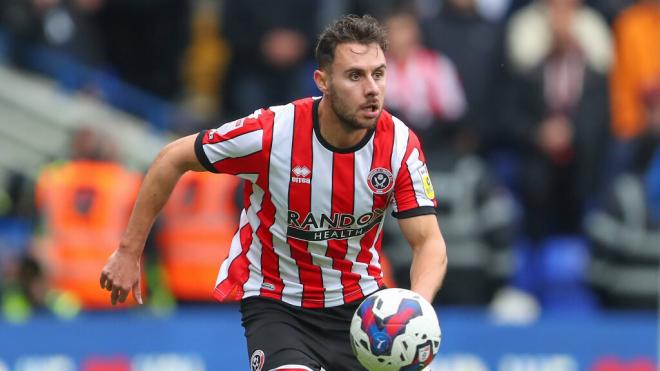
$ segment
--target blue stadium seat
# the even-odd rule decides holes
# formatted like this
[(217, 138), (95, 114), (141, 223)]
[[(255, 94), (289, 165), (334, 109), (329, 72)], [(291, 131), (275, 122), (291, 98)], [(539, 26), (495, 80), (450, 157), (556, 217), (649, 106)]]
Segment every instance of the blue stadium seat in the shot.
[(562, 235), (548, 238), (542, 245), (539, 252), (540, 263), (539, 267), (540, 297), (544, 309), (551, 310), (576, 310), (588, 311), (596, 309), (596, 299), (586, 283), (585, 278), (590, 258), (587, 241), (582, 236)]
[(534, 245), (526, 240), (522, 239), (517, 241), (513, 244), (512, 249), (514, 264), (514, 272), (513, 272), (511, 285), (519, 289), (534, 295), (538, 296), (539, 292), (538, 261), (537, 252), (538, 252)]

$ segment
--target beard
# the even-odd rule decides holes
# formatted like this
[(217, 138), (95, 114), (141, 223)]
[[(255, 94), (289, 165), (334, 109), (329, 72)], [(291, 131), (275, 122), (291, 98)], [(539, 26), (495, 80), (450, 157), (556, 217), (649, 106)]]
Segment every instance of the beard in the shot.
[(375, 127), (382, 113), (382, 109), (379, 113), (378, 116), (370, 120), (359, 120), (356, 112), (352, 112), (347, 102), (339, 96), (331, 86), (330, 87), (328, 93), (328, 98), (330, 98), (331, 107), (333, 111), (345, 128), (353, 130), (372, 129)]

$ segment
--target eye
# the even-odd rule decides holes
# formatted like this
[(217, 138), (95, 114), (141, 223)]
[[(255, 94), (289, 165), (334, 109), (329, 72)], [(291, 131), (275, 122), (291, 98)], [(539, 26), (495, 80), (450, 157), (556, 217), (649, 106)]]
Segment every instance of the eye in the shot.
[(359, 80), (360, 76), (357, 72), (351, 72), (349, 75), (349, 79), (353, 81), (355, 81)]
[(373, 77), (376, 79), (380, 79), (384, 77), (384, 71), (376, 71), (375, 73), (374, 71)]

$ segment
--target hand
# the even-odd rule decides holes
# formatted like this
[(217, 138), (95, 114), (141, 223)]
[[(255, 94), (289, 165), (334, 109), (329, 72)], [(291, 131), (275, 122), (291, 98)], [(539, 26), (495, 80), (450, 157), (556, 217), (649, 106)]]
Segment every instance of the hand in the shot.
[(103, 269), (100, 278), (101, 288), (111, 291), (111, 301), (112, 305), (125, 302), (129, 291), (132, 291), (134, 299), (140, 304), (142, 304), (140, 281), (141, 272), (140, 257), (124, 250), (118, 249), (110, 256)]
[(572, 146), (573, 134), (573, 129), (569, 120), (564, 116), (553, 116), (543, 121), (538, 128), (537, 138), (540, 148), (547, 154), (552, 157), (570, 150)]

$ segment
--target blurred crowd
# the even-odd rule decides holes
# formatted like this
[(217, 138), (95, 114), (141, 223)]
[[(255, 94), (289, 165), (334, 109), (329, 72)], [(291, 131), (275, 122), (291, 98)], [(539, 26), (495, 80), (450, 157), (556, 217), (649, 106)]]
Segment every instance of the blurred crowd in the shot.
[[(438, 300), (439, 304), (490, 305), (515, 288), (545, 306), (592, 308), (653, 308), (657, 305), (660, 245), (660, 0), (253, 0), (231, 1), (193, 0), (0, 0), (0, 30), (8, 36), (7, 60), (16, 67), (29, 68), (25, 50), (36, 45), (71, 56), (87, 67), (108, 71), (140, 89), (186, 109), (190, 116), (169, 129), (184, 135), (249, 114), (257, 108), (286, 103), (300, 97), (319, 94), (311, 78), (315, 37), (331, 21), (344, 13), (371, 14), (383, 21), (389, 31), (386, 108), (407, 123), (422, 139), (439, 202), (438, 218), (448, 246), (449, 274)], [(39, 223), (25, 253), (0, 265), (0, 286), (4, 313), (26, 313), (24, 308), (45, 307), (65, 316), (83, 309), (107, 308), (110, 302), (96, 280), (103, 262), (120, 238), (141, 177), (118, 164), (109, 126), (104, 134), (84, 128), (72, 134), (71, 158), (47, 165), (34, 185), (34, 196), (21, 207), (4, 207), (6, 217), (34, 216)], [(165, 309), (177, 302), (209, 302), (217, 268), (228, 248), (241, 205), (241, 183), (230, 177), (191, 173), (182, 179), (154, 230), (144, 262), (153, 301)], [(387, 228), (383, 250), (391, 262), (390, 279), (406, 286), (410, 254), (396, 228)], [(4, 190), (15, 203), (21, 198), (17, 185)], [(82, 89), (95, 94), (92, 83)]]

